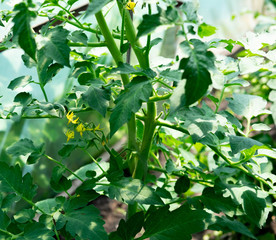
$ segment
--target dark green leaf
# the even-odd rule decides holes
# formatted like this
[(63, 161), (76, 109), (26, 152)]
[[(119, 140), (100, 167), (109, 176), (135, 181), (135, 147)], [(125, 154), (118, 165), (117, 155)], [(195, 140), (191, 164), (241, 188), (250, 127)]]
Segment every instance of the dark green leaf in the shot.
[[(0, 210), (0, 230), (2, 230), (7, 231), (7, 228), (10, 223), (10, 219), (9, 218), (6, 214), (6, 213), (3, 212), (1, 208)], [(1, 231), (0, 232), (1, 235)]]
[(157, 75), (156, 74), (153, 70), (149, 69), (144, 70), (144, 69), (139, 68), (135, 68), (129, 64), (125, 63), (119, 63), (118, 67), (117, 68), (113, 68), (110, 72), (112, 74), (134, 74), (140, 76), (147, 76), (149, 78), (153, 78)]
[(229, 135), (230, 146), (233, 153), (234, 154), (238, 153), (245, 149), (249, 149), (256, 145), (257, 146), (263, 146), (263, 143), (260, 142), (253, 139), (239, 136), (235, 136), (231, 135), (230, 137)]
[(207, 91), (209, 86), (212, 82), (211, 77), (209, 71), (210, 69), (214, 68), (214, 54), (207, 50), (207, 45), (199, 40), (195, 39), (190, 40), (192, 46), (186, 41), (181, 43), (181, 46), (184, 51), (190, 57), (184, 58), (180, 61), (179, 69), (184, 70), (182, 78), (186, 80), (184, 96), (181, 103), (178, 104), (187, 106), (192, 104), (201, 98)]
[(111, 182), (120, 180), (123, 176), (124, 175), (123, 166), (123, 159), (116, 151), (112, 149), (112, 154), (110, 157), (110, 166), (108, 170), (108, 172), (107, 179)]
[(255, 224), (259, 227), (261, 228), (262, 226), (261, 222), (262, 216), (266, 207), (266, 203), (265, 199), (257, 197), (255, 192), (248, 190), (244, 192), (243, 193), (241, 196), (244, 202), (243, 203), (243, 208), (246, 214), (249, 221)]
[(32, 79), (32, 77), (28, 75), (27, 76), (23, 76), (13, 79), (8, 86), (8, 88), (12, 90), (16, 89), (20, 87), (24, 87), (29, 84)]
[(57, 192), (67, 191), (72, 185), (72, 181), (66, 178), (63, 174), (65, 171), (66, 170), (58, 166), (57, 166), (53, 169), (52, 174), (52, 176), (50, 182), (52, 189)]
[(117, 130), (124, 124), (130, 120), (132, 114), (137, 112), (141, 107), (143, 101), (147, 102), (152, 93), (152, 86), (151, 82), (144, 77), (135, 77), (126, 87), (126, 89), (122, 91), (118, 97), (115, 102), (116, 105), (110, 117), (110, 136), (112, 137)]
[(172, 70), (169, 68), (161, 72), (160, 73), (160, 77), (161, 77), (169, 81), (175, 82), (175, 81), (177, 82), (181, 80), (182, 78), (182, 72), (178, 70)]
[(2, 21), (1, 20), (0, 18), (0, 25), (1, 27), (5, 27)]
[(84, 34), (82, 30), (78, 30), (73, 32), (72, 33), (70, 37), (69, 35), (69, 40), (71, 40), (71, 41), (79, 43), (79, 42), (85, 44), (83, 45), (87, 45), (88, 38), (86, 34), (85, 33)]
[(18, 240), (35, 240), (33, 239), (42, 240), (54, 240), (56, 239), (52, 237), (55, 235), (54, 232), (45, 227), (43, 224), (35, 222), (28, 224), (24, 229), (24, 235), (16, 238)]
[(235, 220), (230, 220), (223, 216), (221, 217), (216, 217), (216, 223), (210, 226), (209, 225), (209, 229), (226, 232), (230, 232), (232, 231), (243, 234), (244, 235), (255, 240), (256, 238), (247, 228), (244, 224)]
[(228, 197), (228, 198), (223, 197), (222, 194), (215, 193), (214, 189), (209, 187), (207, 188), (205, 188), (202, 194), (203, 195), (199, 197), (203, 204), (204, 204), (205, 208), (209, 209), (219, 214), (219, 213), (223, 213), (231, 217), (236, 213), (237, 209), (237, 205), (233, 202), (231, 198)]
[(28, 222), (28, 221), (33, 219), (35, 216), (35, 211), (31, 209), (24, 209), (20, 211), (15, 214), (14, 217), (15, 221), (19, 222), (20, 223), (24, 223)]
[(0, 162), (0, 191), (9, 192), (13, 192), (25, 200), (32, 201), (32, 199), (36, 193), (36, 186), (32, 184), (32, 178), (30, 174), (28, 173), (22, 177), (22, 172), (19, 166), (19, 165), (9, 167), (6, 163), (2, 162)]
[(112, 182), (110, 187), (109, 188), (109, 194), (111, 198), (115, 198), (115, 196), (117, 200), (125, 202), (129, 204), (132, 204), (136, 202), (141, 204), (154, 205), (163, 205), (162, 201), (158, 195), (152, 188), (148, 186), (143, 184), (140, 180), (136, 179), (133, 179), (125, 178), (120, 181), (116, 182)]
[(22, 2), (14, 6), (14, 11), (17, 12), (14, 18), (13, 19), (14, 24), (13, 29), (13, 35), (14, 37), (18, 36), (18, 42), (20, 46), (31, 58), (35, 60), (36, 58), (36, 44), (30, 24), (31, 19), (35, 16), (34, 12), (29, 11), (27, 6), (25, 2)]
[(77, 210), (70, 209), (72, 210), (65, 211), (65, 214), (60, 214), (56, 221), (56, 226), (58, 230), (65, 226), (66, 231), (68, 231), (73, 237), (77, 237), (81, 239), (105, 240), (107, 240), (108, 236), (103, 227), (104, 221), (101, 219), (99, 210), (93, 205), (88, 206)]
[(178, 194), (184, 193), (188, 191), (190, 187), (190, 180), (187, 175), (185, 175), (181, 177), (177, 179), (177, 180), (174, 187), (175, 192)]
[(198, 30), (198, 34), (201, 38), (213, 35), (216, 31), (216, 27), (209, 25), (205, 24), (207, 23), (203, 23), (199, 25)]
[(101, 10), (105, 5), (112, 1), (113, 0), (100, 0), (102, 1), (95, 0), (91, 0), (89, 5), (86, 11), (86, 16), (95, 14)]
[(146, 221), (144, 225), (145, 232), (143, 236), (143, 239), (150, 237), (150, 239), (155, 240), (172, 240), (170, 239), (179, 240), (191, 240), (191, 234), (199, 232), (207, 229), (207, 222), (210, 221), (211, 215), (203, 210), (192, 210), (186, 205), (184, 205), (179, 208), (171, 212), (168, 210), (168, 206), (159, 209), (149, 214)]
[(56, 61), (57, 63), (70, 67), (69, 59), (70, 49), (67, 44), (68, 41), (67, 38), (69, 31), (60, 26), (56, 27), (48, 30), (46, 37), (45, 35), (43, 40), (45, 51), (46, 56)]
[(83, 100), (93, 109), (97, 110), (102, 116), (105, 116), (107, 109), (109, 105), (110, 97), (111, 93), (110, 89), (101, 87), (95, 85), (91, 85), (88, 90), (84, 93), (82, 95)]
[(32, 102), (32, 95), (29, 93), (25, 92), (21, 92), (19, 93), (15, 96), (14, 101), (16, 103), (18, 103), (24, 106), (26, 106)]
[(147, 15), (146, 14), (144, 15), (143, 16), (142, 22), (140, 24), (137, 28), (138, 29), (137, 38), (139, 38), (144, 35), (151, 33), (153, 31), (158, 27), (162, 25), (164, 25), (173, 24), (179, 17), (178, 13), (176, 9), (170, 6), (165, 10), (159, 8), (157, 14)]

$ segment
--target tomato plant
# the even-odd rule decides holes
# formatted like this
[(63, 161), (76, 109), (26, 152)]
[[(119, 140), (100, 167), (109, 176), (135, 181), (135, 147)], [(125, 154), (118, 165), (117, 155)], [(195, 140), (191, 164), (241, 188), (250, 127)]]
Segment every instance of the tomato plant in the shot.
[[(55, 152), (31, 138), (22, 138), (12, 142), (5, 149), (6, 158), (14, 161), (0, 161), (0, 239), (125, 239), (191, 240), (191, 235), (207, 229), (217, 231), (221, 234), (230, 233), (238, 239), (257, 239), (261, 228), (267, 226), (275, 217), (276, 174), (272, 164), (276, 157), (274, 136), (265, 133), (275, 126), (276, 115), (275, 50), (275, 23), (269, 24), (263, 33), (250, 33), (239, 41), (220, 39), (204, 40), (215, 33), (216, 28), (205, 23), (198, 15), (198, 5), (196, 1), (142, 1), (138, 3), (122, 0), (91, 0), (86, 10), (82, 12), (72, 10), (78, 1), (46, 0), (39, 4), (28, 0), (16, 4), (12, 11), (1, 10), (1, 28), (11, 21), (14, 27), (0, 45), (2, 50), (18, 48), (23, 49), (22, 60), (26, 67), (35, 69), (37, 76), (23, 75), (11, 80), (7, 88), (18, 92), (10, 109), (3, 108), (0, 113), (2, 119), (12, 119), (16, 124), (23, 119), (46, 119), (54, 124), (60, 119), (65, 119), (57, 135), (63, 134), (64, 144)], [(125, 203), (128, 207), (125, 219), (121, 220), (116, 231), (109, 233), (105, 231), (99, 210), (90, 203), (101, 195)], [(162, 37), (158, 33), (165, 25), (174, 28), (174, 42), (177, 52), (169, 63), (157, 64), (150, 54), (156, 45), (164, 44), (166, 36)], [(35, 166), (47, 160), (56, 166), (49, 166), (52, 176), (45, 180), (55, 194), (63, 192), (66, 196), (35, 198), (40, 186), (34, 180), (35, 169), (26, 171), (26, 166)], [(68, 86), (61, 100), (50, 100), (47, 88), (61, 69), (69, 69), (69, 78), (74, 80), (74, 86)], [(76, 169), (71, 169), (68, 157), (78, 150), (83, 151), (91, 160), (89, 164), (83, 164)], [(230, 52), (236, 44), (244, 49), (236, 58), (215, 55), (212, 50), (222, 48)], [(127, 133), (127, 140), (122, 150), (115, 150), (112, 146), (112, 141), (118, 132)], [(40, 99), (21, 89), (30, 85), (38, 86), (44, 98)], [(109, 154), (109, 162), (102, 161), (92, 154), (92, 148), (102, 149)], [(32, 24), (37, 17), (47, 20), (39, 30), (33, 31)], [(96, 112), (101, 115), (102, 123), (98, 124), (82, 115), (91, 116)], [(110, 12), (117, 13), (117, 22), (106, 21)], [(112, 60), (105, 60), (106, 54), (112, 55)], [(77, 183), (77, 188), (71, 193), (70, 188)], [(78, 155), (74, 155), (74, 163), (79, 161)], [(103, 54), (96, 49), (106, 49)], [(103, 123), (109, 121), (109, 126)]]

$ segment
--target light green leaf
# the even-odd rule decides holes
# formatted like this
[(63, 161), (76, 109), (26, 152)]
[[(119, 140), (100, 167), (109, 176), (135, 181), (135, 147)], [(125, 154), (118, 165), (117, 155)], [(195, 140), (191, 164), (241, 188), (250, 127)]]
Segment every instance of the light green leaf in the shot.
[(186, 16), (186, 21), (189, 22), (196, 23), (200, 21), (198, 14), (199, 3), (198, 0), (187, 0), (186, 2), (185, 0), (180, 8), (180, 9)]
[(271, 130), (271, 126), (270, 128), (268, 125), (261, 123), (255, 123), (257, 124), (252, 124), (252, 130), (257, 131), (267, 131)]
[(146, 76), (150, 78), (154, 78), (156, 75), (156, 74), (153, 70), (149, 69), (146, 69), (146, 70), (136, 67), (138, 68), (135, 68), (129, 64), (125, 63), (119, 63), (118, 67), (117, 68), (113, 68), (110, 72), (112, 74), (134, 74), (140, 76)]
[(234, 92), (232, 99), (228, 99), (229, 103), (229, 107), (238, 115), (243, 116), (247, 119), (249, 120), (253, 117), (264, 114), (270, 114), (271, 112), (265, 109), (267, 102), (266, 100), (265, 100), (261, 97), (253, 95), (241, 94), (235, 94)]
[(25, 2), (22, 2), (14, 6), (14, 11), (17, 12), (14, 18), (13, 19), (14, 24), (13, 29), (13, 35), (14, 37), (18, 36), (18, 42), (20, 46), (25, 52), (27, 54), (33, 59), (35, 60), (36, 58), (36, 44), (30, 24), (31, 18), (35, 17), (35, 13), (30, 11), (29, 11), (28, 7)]
[(203, 23), (199, 25), (198, 30), (198, 34), (201, 38), (213, 35), (216, 31), (216, 27), (209, 25), (205, 24), (207, 23)]
[(99, 210), (93, 205), (88, 206), (77, 210), (70, 209), (63, 214), (60, 214), (56, 220), (56, 226), (58, 230), (65, 226), (66, 231), (68, 231), (73, 237), (77, 237), (81, 239), (105, 240), (107, 240), (108, 236), (103, 227), (104, 221), (101, 219)]
[(86, 11), (86, 15), (85, 16), (96, 14), (98, 12), (107, 4), (113, 0), (91, 0), (89, 5)]
[(1, 230), (7, 231), (7, 228), (10, 223), (10, 219), (9, 218), (6, 214), (6, 213), (3, 212), (1, 208), (0, 211), (0, 233), (1, 235)]
[(83, 45), (87, 45), (88, 38), (86, 34), (82, 32), (84, 31), (81, 30), (77, 30), (71, 33), (71, 36), (68, 37), (68, 39), (74, 42), (80, 43), (78, 42), (85, 44)]
[(24, 87), (29, 84), (32, 79), (32, 77), (28, 75), (27, 76), (23, 76), (13, 79), (8, 86), (8, 88), (12, 90), (16, 89), (20, 87)]
[(18, 103), (24, 106), (26, 106), (31, 103), (32, 99), (32, 95), (29, 93), (25, 92), (21, 92), (19, 93), (15, 96), (14, 101), (16, 103)]
[(35, 240), (33, 239), (42, 240), (54, 240), (53, 236), (55, 235), (54, 232), (45, 227), (43, 224), (35, 222), (28, 224), (24, 229), (24, 235), (16, 238), (18, 240)]
[(22, 209), (21, 211), (17, 212), (14, 216), (15, 221), (19, 222), (20, 223), (24, 223), (28, 222), (28, 221), (33, 219), (35, 216), (35, 211), (31, 209)]
[(272, 89), (276, 90), (276, 79), (270, 79), (267, 84), (269, 88), (270, 87)]
[(111, 198), (115, 198), (119, 201), (122, 201), (128, 204), (132, 204), (136, 202), (141, 204), (154, 205), (163, 205), (163, 203), (158, 194), (154, 192), (152, 188), (148, 186), (143, 184), (140, 180), (136, 179), (125, 178), (121, 180), (116, 182), (112, 182), (110, 187), (109, 188), (109, 194)]
[(150, 81), (145, 77), (135, 77), (126, 87), (126, 89), (122, 91), (118, 97), (115, 101), (116, 105), (111, 115), (109, 120), (110, 124), (110, 136), (112, 137), (117, 130), (124, 124), (130, 120), (132, 114), (137, 112), (141, 107), (143, 101), (147, 102), (152, 92), (152, 85)]
[(182, 78), (182, 72), (179, 70), (171, 70), (169, 67), (168, 69), (161, 71), (159, 75), (163, 78), (169, 81), (175, 82), (173, 81), (179, 82)]
[(185, 70), (184, 71), (181, 79), (186, 79), (185, 90), (183, 89), (184, 96), (182, 100), (178, 105), (182, 105), (188, 106), (192, 104), (201, 98), (206, 92), (209, 86), (212, 82), (211, 77), (209, 71), (210, 69), (214, 68), (214, 54), (207, 50), (208, 48), (206, 44), (197, 39), (190, 40), (192, 46), (186, 41), (180, 44), (181, 47), (188, 56), (187, 58), (182, 58), (180, 62), (179, 69)]
[(65, 29), (61, 26), (59, 26), (48, 30), (46, 36), (43, 37), (43, 39), (42, 43), (44, 44), (43, 48), (45, 48), (44, 54), (45, 52), (46, 56), (56, 61), (57, 63), (70, 67), (69, 59), (70, 49), (67, 44), (68, 41), (67, 38), (69, 31)]
[(22, 177), (22, 172), (19, 166), (19, 165), (9, 167), (6, 163), (2, 162), (0, 162), (0, 191), (9, 192), (13, 192), (25, 200), (31, 202), (36, 193), (36, 186), (32, 184), (32, 178), (30, 174), (28, 173)]
[(91, 84), (91, 85), (88, 90), (84, 93), (82, 95), (83, 100), (93, 109), (97, 110), (104, 118), (109, 104), (111, 92), (110, 89), (101, 87)]
[(210, 222), (211, 215), (203, 210), (192, 210), (185, 204), (177, 209), (171, 212), (168, 210), (168, 206), (161, 208), (154, 212), (150, 212), (144, 225), (145, 232), (143, 235), (143, 239), (148, 238), (152, 240), (191, 240), (191, 234), (199, 232), (207, 229), (207, 222)]

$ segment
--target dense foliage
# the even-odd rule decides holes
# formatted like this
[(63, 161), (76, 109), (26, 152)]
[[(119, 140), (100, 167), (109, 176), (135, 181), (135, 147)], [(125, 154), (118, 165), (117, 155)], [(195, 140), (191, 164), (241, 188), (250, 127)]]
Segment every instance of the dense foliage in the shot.
[[(24, 52), (22, 60), (26, 66), (37, 70), (37, 76), (19, 76), (9, 82), (8, 89), (17, 90), (30, 84), (39, 85), (45, 99), (35, 99), (30, 92), (20, 91), (14, 99), (14, 107), (8, 110), (4, 108), (0, 111), (1, 118), (14, 120), (46, 118), (53, 122), (62, 117), (67, 129), (65, 142), (58, 152), (59, 159), (55, 159), (53, 152), (43, 144), (37, 144), (33, 139), (23, 138), (10, 144), (4, 152), (11, 158), (16, 159), (15, 164), (0, 160), (0, 239), (109, 239), (113, 240), (122, 239), (184, 240), (191, 239), (191, 234), (208, 229), (218, 231), (222, 234), (230, 232), (238, 239), (256, 239), (261, 234), (260, 229), (269, 225), (275, 215), (276, 177), (272, 162), (276, 160), (275, 139), (268, 131), (275, 127), (276, 115), (275, 46), (276, 38), (274, 22), (259, 27), (261, 32), (248, 34), (246, 38), (236, 41), (229, 39), (212, 39), (207, 42), (203, 40), (215, 33), (216, 29), (202, 21), (197, 12), (199, 6), (196, 1), (143, 1), (143, 16), (133, 16), (140, 19), (138, 26), (134, 26), (131, 16), (139, 5), (122, 0), (91, 0), (86, 11), (76, 14), (72, 9), (78, 0), (46, 0), (39, 6), (28, 0), (15, 5), (13, 11), (2, 11), (0, 23), (2, 27), (11, 20), (14, 24), (10, 33), (1, 44), (1, 49), (21, 48)], [(105, 232), (99, 210), (89, 203), (101, 195), (105, 195), (129, 205), (126, 219), (122, 219), (116, 231), (111, 233)], [(33, 180), (34, 171), (23, 171), (25, 166), (37, 164), (47, 159), (55, 164), (48, 182), (55, 193), (65, 192), (67, 197), (60, 196), (36, 200), (38, 187)], [(163, 26), (174, 28), (178, 54), (169, 64), (156, 65), (150, 54), (157, 44), (165, 44), (165, 37), (152, 38)], [(68, 90), (59, 102), (50, 102), (44, 86), (54, 84), (51, 80), (63, 68), (70, 68), (71, 77), (77, 79), (77, 84)], [(91, 157), (91, 162), (74, 171), (68, 167), (68, 157), (79, 148)], [(127, 126), (127, 143), (121, 151), (112, 150), (111, 139), (119, 131), (126, 131), (123, 125)], [(94, 114), (95, 110), (109, 121), (110, 129), (80, 117), (83, 112)], [(121, 17), (113, 31), (102, 12), (107, 11), (117, 9)], [(231, 52), (236, 44), (243, 49), (236, 58), (214, 55), (212, 50), (221, 48)], [(90, 154), (91, 147), (103, 148), (110, 156), (109, 162), (100, 161)], [(114, 60), (110, 63), (104, 62), (105, 54), (96, 56), (88, 50), (105, 47)], [(32, 21), (38, 17), (44, 17), (48, 22), (37, 32), (32, 31)], [(71, 195), (68, 191), (76, 180), (81, 183)], [(132, 65), (129, 59), (130, 52), (137, 59), (138, 65)]]

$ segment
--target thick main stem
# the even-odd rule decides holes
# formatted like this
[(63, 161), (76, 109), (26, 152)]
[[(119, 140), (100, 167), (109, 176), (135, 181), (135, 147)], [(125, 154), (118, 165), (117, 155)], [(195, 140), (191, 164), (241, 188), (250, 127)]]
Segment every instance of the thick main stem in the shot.
[[(95, 14), (96, 19), (103, 35), (108, 48), (117, 65), (121, 62), (123, 62), (123, 59), (121, 53), (118, 48), (114, 39), (108, 27), (104, 17), (101, 11), (99, 11), (99, 12)], [(133, 114), (129, 122), (128, 123), (128, 136), (129, 148), (133, 149), (134, 151), (136, 148), (136, 128), (135, 115)], [(130, 82), (129, 78), (127, 74), (121, 74), (121, 76), (124, 86), (125, 86)]]

